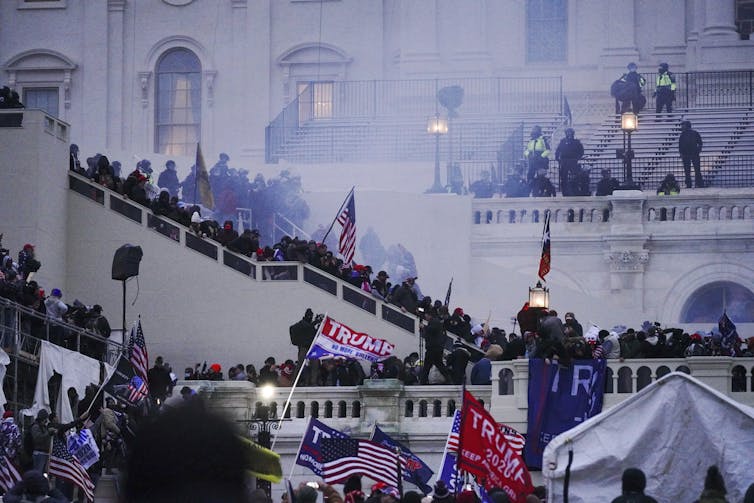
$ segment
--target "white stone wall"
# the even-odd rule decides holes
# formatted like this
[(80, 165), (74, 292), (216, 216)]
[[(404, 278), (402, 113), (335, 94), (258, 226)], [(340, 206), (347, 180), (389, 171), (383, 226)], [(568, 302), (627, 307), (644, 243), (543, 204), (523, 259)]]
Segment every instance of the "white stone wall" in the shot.
[(346, 0), (337, 2), (220, 0), (173, 3), (162, 0), (105, 0), (97, 2), (67, 1), (62, 8), (19, 8), (19, 1), (1, 2), (0, 63), (5, 68), (0, 80), (20, 89), (25, 85), (60, 87), (60, 117), (72, 124), (72, 140), (80, 144), (83, 153), (106, 152), (130, 165), (130, 159), (150, 156), (154, 149), (154, 70), (159, 56), (172, 47), (185, 47), (196, 53), (202, 64), (202, 142), (208, 159), (225, 150), (234, 158), (242, 155), (255, 170), (264, 153), (264, 128), (294, 95), (297, 80), (355, 80), (487, 76), (563, 76), (565, 93), (593, 92), (601, 94), (629, 60), (636, 61), (644, 73), (652, 73), (659, 60), (668, 61), (674, 71), (746, 69), (754, 58), (754, 41), (739, 41), (734, 30), (733, 0), (667, 0), (659, 3), (647, 0), (574, 0), (568, 3), (567, 62), (527, 64), (526, 59), (526, 2), (403, 0), (372, 2)]

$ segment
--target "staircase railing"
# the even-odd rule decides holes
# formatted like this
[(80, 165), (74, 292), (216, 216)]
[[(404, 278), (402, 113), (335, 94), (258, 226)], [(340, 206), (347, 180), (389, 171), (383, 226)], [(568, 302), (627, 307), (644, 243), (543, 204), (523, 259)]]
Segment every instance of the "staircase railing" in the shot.
[(11, 361), (6, 374), (6, 380), (13, 383), (4, 389), (11, 392), (7, 399), (13, 411), (31, 407), (40, 355), (41, 340), (57, 343), (66, 340), (69, 349), (74, 350), (109, 363), (114, 363), (125, 348), (122, 343), (68, 323), (52, 319), (41, 313), (5, 298), (0, 297), (0, 341), (2, 348), (9, 356)]

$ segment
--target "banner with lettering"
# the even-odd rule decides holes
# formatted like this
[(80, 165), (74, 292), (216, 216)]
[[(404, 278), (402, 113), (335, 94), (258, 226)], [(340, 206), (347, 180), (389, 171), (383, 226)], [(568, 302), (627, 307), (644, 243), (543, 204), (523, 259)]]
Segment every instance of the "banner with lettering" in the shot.
[(294, 463), (309, 469), (318, 476), (322, 477), (322, 457), (320, 449), (320, 441), (324, 438), (349, 438), (349, 435), (332, 428), (311, 417), (308, 426), (304, 435)]
[(541, 359), (529, 359), (528, 426), (524, 455), (527, 465), (531, 467), (541, 468), (544, 449), (551, 439), (563, 432), (600, 413), (602, 409), (606, 372), (606, 360), (576, 360), (568, 367), (546, 363)]
[(365, 333), (360, 333), (326, 315), (320, 325), (318, 333), (306, 359), (311, 359), (329, 356), (344, 356), (350, 358), (367, 360), (372, 362), (384, 360), (392, 354), (394, 346), (385, 340), (372, 337)]
[(458, 460), (458, 468), (477, 477), (477, 481), (487, 489), (495, 487), (503, 489), (513, 502), (524, 503), (527, 495), (533, 492), (531, 477), (522, 457), (517, 451), (515, 447), (511, 446), (492, 415), (467, 391), (465, 391), (461, 416), (460, 440)]

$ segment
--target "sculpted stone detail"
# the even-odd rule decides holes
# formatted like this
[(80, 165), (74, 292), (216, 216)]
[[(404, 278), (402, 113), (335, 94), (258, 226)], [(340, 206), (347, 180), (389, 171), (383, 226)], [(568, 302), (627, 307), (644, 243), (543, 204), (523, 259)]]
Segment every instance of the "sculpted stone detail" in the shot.
[(628, 250), (621, 250), (619, 251), (613, 251), (606, 253), (604, 257), (606, 262), (610, 264), (612, 271), (642, 271), (644, 266), (649, 260), (649, 253), (645, 250), (638, 251)]

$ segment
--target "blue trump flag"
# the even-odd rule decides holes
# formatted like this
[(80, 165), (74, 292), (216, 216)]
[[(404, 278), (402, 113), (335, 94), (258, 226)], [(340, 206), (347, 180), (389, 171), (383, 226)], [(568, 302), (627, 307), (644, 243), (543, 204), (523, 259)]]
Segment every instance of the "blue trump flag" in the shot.
[(403, 471), (403, 479), (419, 487), (426, 496), (432, 489), (427, 483), (434, 473), (423, 461), (402, 444), (385, 433), (377, 426), (375, 425), (371, 440), (382, 445), (393, 449), (397, 447), (401, 452), (401, 456), (406, 459), (405, 468)]
[(528, 431), (524, 451), (525, 462), (530, 467), (541, 468), (544, 449), (552, 438), (601, 412), (603, 403), (603, 398), (606, 375), (606, 360), (575, 360), (570, 367), (563, 367), (557, 364), (547, 364), (541, 359), (529, 359), (528, 417)]
[(295, 464), (308, 468), (316, 475), (322, 477), (322, 456), (320, 446), (320, 441), (324, 438), (350, 438), (349, 435), (334, 429), (313, 418), (311, 417), (296, 457)]

